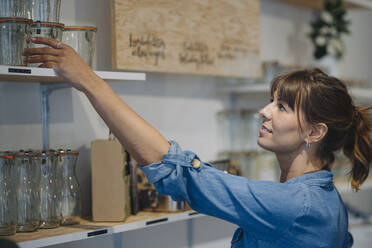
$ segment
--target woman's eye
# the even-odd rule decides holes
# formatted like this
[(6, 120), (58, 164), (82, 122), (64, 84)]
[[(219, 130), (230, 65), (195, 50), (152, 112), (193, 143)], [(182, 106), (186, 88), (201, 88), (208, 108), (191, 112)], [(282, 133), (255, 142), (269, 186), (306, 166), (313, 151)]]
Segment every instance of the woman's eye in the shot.
[(286, 111), (286, 109), (283, 104), (280, 104), (279, 102), (278, 106), (281, 111)]

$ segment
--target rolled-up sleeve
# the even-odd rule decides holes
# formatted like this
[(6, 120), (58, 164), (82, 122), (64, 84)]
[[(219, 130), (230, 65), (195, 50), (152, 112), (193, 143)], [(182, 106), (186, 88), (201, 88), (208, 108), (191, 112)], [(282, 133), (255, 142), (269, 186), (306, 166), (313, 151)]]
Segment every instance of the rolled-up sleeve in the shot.
[[(170, 195), (174, 201), (178, 201), (183, 200), (187, 201), (191, 208), (201, 213), (223, 219), (238, 225), (248, 231), (254, 233), (258, 236), (275, 239), (284, 233), (294, 221), (306, 211), (305, 196), (305, 190), (299, 186), (295, 187), (288, 184), (266, 181), (256, 181), (241, 177), (228, 174), (214, 168), (208, 163), (203, 163), (195, 153), (188, 151), (183, 151), (176, 142), (170, 140), (170, 146), (168, 154), (164, 155), (161, 162), (140, 167), (148, 177), (149, 182), (154, 184), (159, 194), (164, 195)], [(200, 161), (200, 166), (192, 166), (196, 159)], [(288, 195), (293, 196), (288, 200)]]

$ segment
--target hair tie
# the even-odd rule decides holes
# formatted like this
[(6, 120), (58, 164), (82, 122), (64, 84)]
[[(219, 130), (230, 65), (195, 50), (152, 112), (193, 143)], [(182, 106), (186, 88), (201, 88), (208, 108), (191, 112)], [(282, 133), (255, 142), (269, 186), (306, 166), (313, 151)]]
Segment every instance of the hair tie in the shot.
[(354, 107), (353, 116), (353, 118), (358, 119), (360, 118), (360, 114), (361, 114), (359, 109), (356, 107)]

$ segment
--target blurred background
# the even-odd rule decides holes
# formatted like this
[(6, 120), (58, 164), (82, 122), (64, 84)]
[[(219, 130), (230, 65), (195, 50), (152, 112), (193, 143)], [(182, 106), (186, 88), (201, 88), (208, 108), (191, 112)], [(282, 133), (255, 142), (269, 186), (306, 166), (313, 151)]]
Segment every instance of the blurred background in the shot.
[[(372, 1), (366, 0), (344, 2), (363, 2), (356, 6), (345, 5), (344, 26), (349, 32), (341, 33), (341, 39), (333, 42), (328, 49), (316, 52), (316, 46), (324, 47), (326, 42), (320, 35), (322, 26), (316, 26), (316, 21), (326, 21), (330, 14), (323, 9), (323, 1), (312, 1), (319, 3), (314, 6), (306, 1), (286, 1), (260, 0), (259, 5), (259, 50), (261, 75), (254, 78), (146, 71), (146, 81), (126, 81), (110, 83), (112, 87), (135, 111), (156, 128), (169, 140), (176, 140), (184, 150), (193, 150), (203, 161), (236, 160), (240, 175), (253, 179), (278, 180), (278, 167), (272, 154), (260, 150), (256, 144), (259, 122), (257, 111), (269, 101), (268, 86), (272, 78), (283, 72), (299, 68), (316, 66), (344, 80), (349, 86), (357, 103), (372, 106), (372, 28)], [(91, 175), (91, 141), (99, 139), (107, 139), (110, 131), (82, 93), (70, 88), (63, 88), (50, 94), (50, 116), (49, 147), (71, 149), (81, 152), (77, 164), (77, 177), (82, 191), (82, 216), (92, 216)], [(206, 216), (97, 238), (53, 245), (51, 247), (175, 247), (228, 247), (236, 226), (213, 218)], [(38, 149), (42, 147), (41, 109), (39, 84), (2, 82), (0, 86), (0, 150)], [(112, 33), (110, 7), (108, 1), (94, 0), (66, 0), (61, 2), (61, 15), (60, 22), (66, 25), (94, 26), (98, 28), (93, 66), (97, 70), (110, 71), (115, 67), (112, 62)], [(371, 216), (372, 212), (372, 181), (368, 180), (358, 193), (353, 193), (347, 183), (348, 162), (339, 154), (335, 171), (335, 182), (349, 208), (350, 226), (355, 242), (355, 247), (370, 247), (372, 240)]]

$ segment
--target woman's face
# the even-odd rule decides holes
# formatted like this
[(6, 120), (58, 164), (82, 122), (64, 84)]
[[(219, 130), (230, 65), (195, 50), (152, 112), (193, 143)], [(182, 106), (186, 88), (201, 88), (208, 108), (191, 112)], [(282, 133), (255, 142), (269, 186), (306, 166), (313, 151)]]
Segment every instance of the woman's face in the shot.
[(299, 150), (304, 144), (305, 135), (301, 130), (298, 120), (298, 118), (295, 110), (291, 109), (286, 102), (279, 100), (275, 93), (274, 99), (262, 109), (259, 112), (263, 119), (262, 125), (259, 131), (258, 145), (265, 149), (273, 152), (277, 154), (281, 154), (295, 152)]

